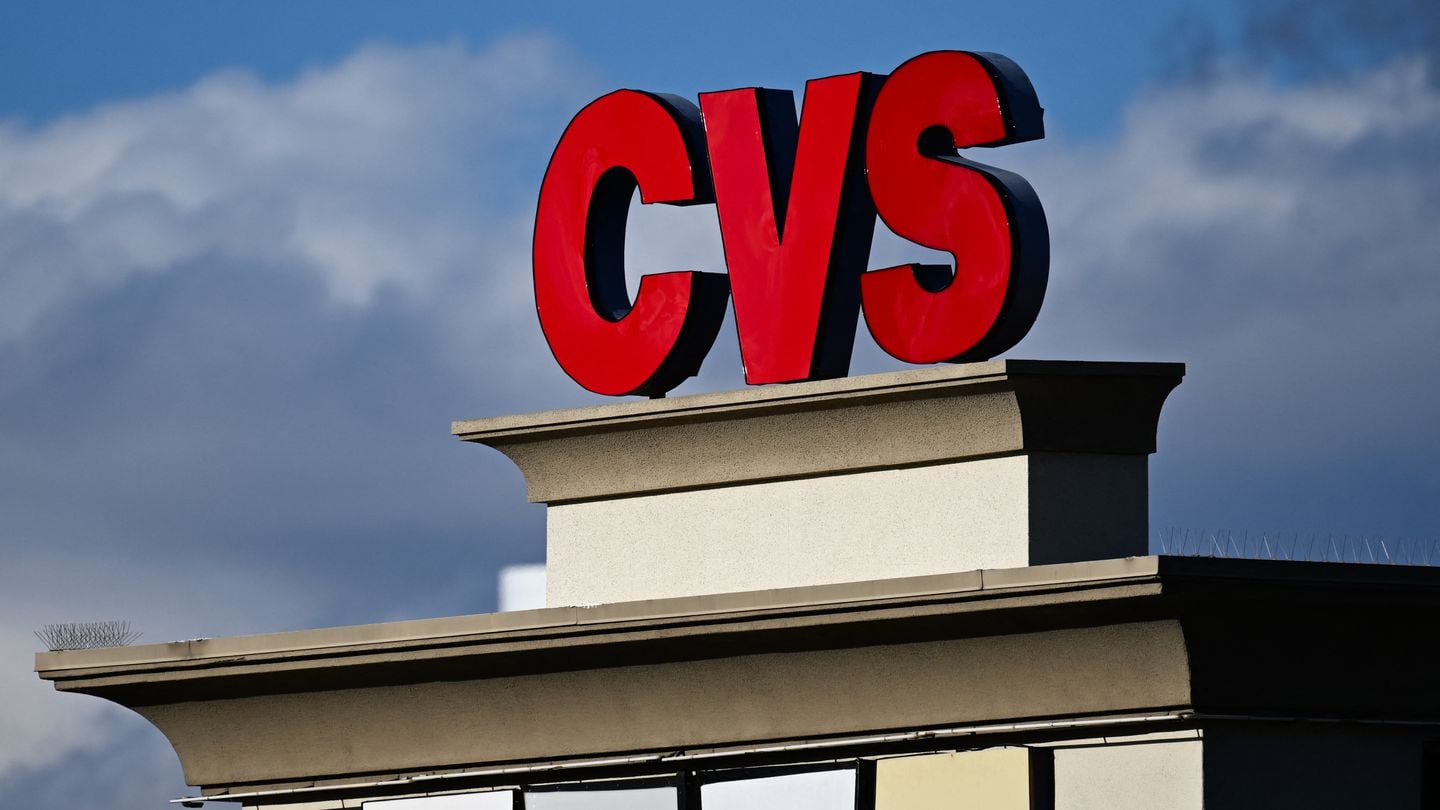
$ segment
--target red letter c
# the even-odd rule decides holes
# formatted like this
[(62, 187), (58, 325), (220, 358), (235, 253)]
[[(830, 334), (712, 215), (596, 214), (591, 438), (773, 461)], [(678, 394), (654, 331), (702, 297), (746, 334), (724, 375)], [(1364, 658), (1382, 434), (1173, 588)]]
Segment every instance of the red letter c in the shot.
[(603, 395), (661, 395), (695, 373), (721, 327), (729, 290), (725, 274), (682, 271), (643, 276), (633, 306), (625, 289), (623, 250), (629, 202), (638, 184), (643, 203), (693, 204), (713, 200), (700, 113), (689, 101), (673, 96), (623, 90), (600, 97), (580, 111), (565, 130), (546, 171), (537, 207), (533, 248), (533, 266), (537, 313), (550, 349), (565, 372), (584, 388)]

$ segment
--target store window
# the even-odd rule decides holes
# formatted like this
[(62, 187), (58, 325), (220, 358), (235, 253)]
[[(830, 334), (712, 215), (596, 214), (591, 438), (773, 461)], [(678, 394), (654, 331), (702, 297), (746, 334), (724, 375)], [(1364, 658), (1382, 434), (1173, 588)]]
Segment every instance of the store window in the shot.
[(455, 794), (398, 799), (367, 801), (362, 804), (363, 810), (518, 810), (517, 791), (504, 790), (487, 792)]
[(847, 767), (765, 775), (759, 775), (753, 771), (735, 773), (700, 775), (700, 805), (703, 810), (857, 810), (857, 766), (851, 765)]
[(539, 788), (525, 790), (523, 800), (524, 810), (677, 810), (680, 806), (679, 792), (676, 786), (642, 787), (631, 787), (622, 782), (613, 784), (595, 783), (555, 788)]
[(761, 766), (711, 770), (696, 770), (649, 778), (531, 785), (506, 790), (364, 802), (364, 810), (969, 810), (1030, 810), (1053, 807), (1053, 787), (1049, 787), (1048, 770), (1036, 762), (1049, 762), (1049, 750), (1001, 747), (977, 751), (924, 754), (793, 766)]

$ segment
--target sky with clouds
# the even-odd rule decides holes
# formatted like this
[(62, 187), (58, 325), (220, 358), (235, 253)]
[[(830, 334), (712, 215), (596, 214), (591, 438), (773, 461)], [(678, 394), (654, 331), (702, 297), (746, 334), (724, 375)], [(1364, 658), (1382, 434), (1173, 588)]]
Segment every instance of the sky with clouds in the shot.
[[(498, 567), (543, 559), (543, 511), (525, 503), (521, 476), (498, 454), (451, 439), (449, 420), (595, 403), (551, 361), (535, 321), (528, 280), (529, 227), (543, 166), (567, 119), (591, 98), (622, 85), (685, 94), (754, 84), (800, 91), (806, 79), (859, 69), (883, 73), (925, 49), (964, 48), (1004, 52), (1027, 70), (1047, 111), (1047, 140), (985, 152), (980, 159), (1026, 175), (1044, 203), (1052, 231), (1051, 287), (1035, 328), (1008, 357), (1186, 361), (1189, 375), (1167, 405), (1152, 471), (1152, 527), (1309, 531), (1437, 538), (1440, 367), (1440, 8), (1418, 0), (1194, 5), (1178, 1), (1055, 7), (1040, 3), (792, 6), (741, 2), (699, 10), (652, 2), (618, 11), (541, 2), (503, 9), (456, 3), (310, 3), (299, 9), (238, 3), (36, 4), (0, 10), (0, 807), (50, 808), (99, 799), (112, 808), (158, 808), (184, 790), (173, 753), (149, 725), (94, 698), (56, 694), (32, 674), (33, 630), (48, 622), (126, 618), (154, 641), (494, 610)], [(713, 208), (637, 208), (627, 253), (632, 275), (683, 267), (723, 268)], [(700, 375), (676, 394), (742, 386), (733, 328), (727, 326)], [(897, 370), (861, 331), (852, 372)], [(916, 258), (915, 249), (881, 235), (871, 255), (873, 268)]]

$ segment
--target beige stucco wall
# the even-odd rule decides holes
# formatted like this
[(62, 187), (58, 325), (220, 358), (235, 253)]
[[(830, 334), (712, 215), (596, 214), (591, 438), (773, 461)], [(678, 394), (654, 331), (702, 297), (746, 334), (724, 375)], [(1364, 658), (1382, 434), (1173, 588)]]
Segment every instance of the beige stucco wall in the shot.
[(1028, 459), (1024, 455), (948, 464), (556, 505), (547, 510), (547, 603), (551, 606), (578, 605), (876, 579), (1028, 565)]
[(1031, 810), (1030, 750), (1020, 747), (998, 747), (984, 750), (882, 759), (876, 762), (875, 785), (875, 810)]
[(547, 605), (569, 606), (903, 577), (1143, 555), (1147, 547), (1147, 459), (1141, 455), (1031, 453), (956, 462), (556, 504), (547, 509)]

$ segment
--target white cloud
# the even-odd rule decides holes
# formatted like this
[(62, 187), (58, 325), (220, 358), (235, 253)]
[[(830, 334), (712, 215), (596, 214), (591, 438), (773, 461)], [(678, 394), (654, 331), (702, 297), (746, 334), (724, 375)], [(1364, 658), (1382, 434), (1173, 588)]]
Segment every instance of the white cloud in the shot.
[[(477, 519), (476, 505), (501, 494), (518, 502), (518, 474), (479, 448), (416, 448), (416, 434), (445, 441), (445, 420), (584, 401), (544, 353), (528, 293), (529, 218), (540, 171), (566, 118), (592, 95), (585, 75), (554, 42), (525, 37), (476, 53), (457, 45), (404, 49), (372, 45), (341, 63), (272, 85), (238, 73), (214, 76), (181, 93), (118, 103), (37, 128), (0, 127), (0, 358), (10, 363), (0, 381), (0, 507), (6, 563), (0, 571), (0, 692), (8, 709), (0, 729), (0, 783), (86, 750), (109, 751), (125, 733), (103, 701), (52, 693), (29, 672), (30, 631), (48, 621), (131, 618), (149, 639), (299, 626), (334, 617), (331, 587), (375, 568), (391, 603), (364, 608), (394, 618), (470, 604), (496, 564), (524, 560), (508, 504)], [(1405, 476), (1439, 452), (1432, 417), (1439, 339), (1440, 103), (1421, 62), (1403, 63), (1324, 85), (1282, 87), (1245, 75), (1158, 89), (1136, 101), (1115, 140), (1083, 144), (1051, 140), (977, 156), (1027, 175), (1047, 206), (1054, 242), (1051, 290), (1035, 331), (1014, 356), (1188, 360), (1191, 375), (1168, 409), (1161, 457), (1182, 460), (1156, 474), (1167, 503), (1183, 512), (1248, 498), (1244, 467), (1259, 466), (1280, 484), (1264, 493), (1275, 510), (1305, 502), (1306, 466), (1382, 462)], [(637, 211), (628, 252), (634, 271), (723, 268), (711, 209)], [(740, 386), (733, 332), (726, 332), (694, 389)], [(301, 560), (334, 562), (304, 569), (315, 581), (279, 583), (258, 599), (243, 582), (274, 581), (274, 569)], [(1380, 493), (1349, 505), (1391, 521), (1403, 509)], [(876, 245), (874, 267), (920, 253), (892, 241)], [(856, 360), (857, 371), (897, 367), (868, 346)], [(230, 575), (212, 582), (204, 555), (213, 553)], [(269, 291), (223, 282), (238, 273)], [(1215, 469), (1237, 469), (1235, 481), (1213, 478)], [(114, 335), (137, 341), (119, 352)], [(117, 543), (128, 561), (110, 563)]]
[(1176, 399), (1204, 398), (1187, 408), (1194, 445), (1221, 448), (1232, 463), (1286, 467), (1435, 444), (1425, 403), (1435, 386), (1440, 304), (1440, 233), (1433, 226), (1440, 213), (1440, 99), (1419, 61), (1400, 61), (1376, 72), (1318, 85), (1281, 88), (1253, 76), (1230, 76), (1207, 84), (1160, 88), (1133, 105), (1120, 139), (1112, 143), (1029, 151), (1025, 169), (1045, 201), (1053, 232), (1052, 288), (1033, 337), (1022, 353), (1073, 354), (1078, 346), (1091, 355), (1189, 360), (1192, 378)]
[(367, 45), (339, 65), (310, 70), (289, 83), (266, 84), (240, 71), (214, 75), (179, 93), (113, 104), (32, 130), (15, 123), (0, 127), (0, 303), (0, 340), (21, 335), (41, 317), (85, 289), (117, 284), (132, 274), (163, 272), (187, 260), (300, 263), (318, 272), (338, 302), (364, 305), (386, 284), (414, 294), (429, 294), (441, 278), (474, 267), (498, 236), (509, 242), (526, 217), (499, 205), (496, 190), (512, 166), (503, 151), (535, 133), (548, 111), (580, 100), (584, 74), (557, 44), (542, 37), (520, 37), (478, 53), (456, 44), (405, 49)]
[[(551, 39), (529, 36), (503, 40), (480, 52), (455, 43), (413, 48), (368, 45), (343, 61), (271, 85), (239, 71), (212, 76), (181, 92), (111, 104), (36, 128), (0, 122), (0, 457), (0, 662), (0, 804), (25, 803), (30, 777), (75, 759), (120, 761), (143, 723), (99, 699), (56, 693), (31, 671), (35, 629), (49, 622), (128, 618), (152, 641), (311, 626), (364, 611), (362, 620), (471, 609), (495, 591), (488, 569), (535, 538), (485, 535), (477, 512), (500, 486), (461, 477), (451, 455), (436, 454), (448, 420), (477, 413), (431, 411), (459, 393), (487, 409), (482, 368), (489, 363), (514, 381), (525, 351), (544, 357), (538, 333), (523, 349), (477, 358), (493, 335), (513, 335), (534, 322), (528, 297), (529, 181), (549, 156), (532, 141), (549, 141), (588, 94), (589, 72)], [(368, 603), (359, 602), (341, 569), (386, 583)], [(505, 515), (489, 523), (491, 532), (517, 532), (531, 524)], [(83, 773), (65, 775), (76, 795), (99, 789)], [(466, 471), (487, 469), (479, 450), (463, 448)], [(436, 567), (449, 570), (454, 582), (433, 579)]]

